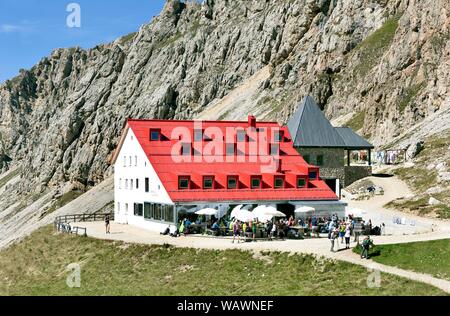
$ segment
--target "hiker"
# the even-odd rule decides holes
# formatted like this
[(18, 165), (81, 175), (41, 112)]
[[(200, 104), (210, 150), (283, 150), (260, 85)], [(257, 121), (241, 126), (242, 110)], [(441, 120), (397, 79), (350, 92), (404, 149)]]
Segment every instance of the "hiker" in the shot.
[(335, 242), (335, 241), (338, 237), (339, 231), (337, 228), (333, 228), (335, 229), (330, 230), (329, 235), (329, 239), (331, 243), (331, 247), (330, 251), (333, 252), (335, 252), (334, 248)]
[(363, 241), (362, 244), (362, 249), (361, 258), (369, 259), (369, 251), (370, 247), (373, 243), (368, 234)]
[(238, 239), (238, 243), (240, 243), (240, 225), (239, 221), (235, 221), (233, 225), (233, 239), (232, 243), (234, 243), (236, 236)]
[(340, 243), (342, 244), (344, 243), (344, 239), (346, 231), (346, 226), (344, 221), (341, 221), (339, 228), (339, 236), (341, 239)]
[(345, 229), (345, 233), (344, 238), (345, 236), (346, 249), (350, 249), (350, 245), (351, 231), (351, 225), (349, 224), (348, 223)]
[(106, 215), (105, 218), (106, 234), (110, 234), (110, 216), (108, 215)]
[(256, 240), (257, 227), (256, 222), (252, 222), (251, 224), (252, 232), (253, 241), (257, 241)]
[(180, 233), (179, 235), (179, 229), (178, 231), (177, 225), (170, 225), (169, 234), (172, 237), (179, 237)]
[(278, 223), (274, 222), (271, 229), (270, 239), (274, 239), (272, 238), (276, 237), (277, 231), (277, 224)]

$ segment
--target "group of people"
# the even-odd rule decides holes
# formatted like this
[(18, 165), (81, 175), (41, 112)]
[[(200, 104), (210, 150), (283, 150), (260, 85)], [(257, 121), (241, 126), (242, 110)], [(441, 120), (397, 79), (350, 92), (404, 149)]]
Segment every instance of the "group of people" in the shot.
[(350, 242), (352, 231), (352, 222), (342, 220), (338, 222), (332, 221), (330, 222), (328, 228), (329, 234), (328, 232), (328, 237), (331, 242), (331, 251), (335, 253), (335, 244), (339, 251), (339, 237), (340, 239), (340, 244), (344, 244), (344, 238), (345, 240), (345, 249), (350, 249)]

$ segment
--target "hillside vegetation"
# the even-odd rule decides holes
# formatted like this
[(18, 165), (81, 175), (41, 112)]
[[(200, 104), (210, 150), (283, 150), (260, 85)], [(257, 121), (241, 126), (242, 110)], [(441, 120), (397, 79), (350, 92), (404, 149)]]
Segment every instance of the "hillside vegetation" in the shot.
[[(444, 295), (441, 291), (431, 286), (390, 275), (381, 274), (381, 288), (368, 288), (367, 283), (368, 273), (365, 268), (347, 263), (317, 260), (310, 256), (275, 253), (265, 253), (257, 257), (250, 253), (236, 250), (218, 251), (174, 248), (167, 246), (153, 246), (135, 245), (57, 234), (53, 232), (52, 227), (45, 227), (19, 243), (12, 246), (0, 253), (0, 295), (184, 295), (214, 295), (221, 296), (244, 295), (422, 295)], [(81, 287), (72, 289), (65, 284), (68, 274), (66, 267), (73, 263), (79, 263), (81, 267)]]
[[(407, 212), (412, 212), (421, 215), (436, 215), (437, 217), (446, 219), (450, 218), (450, 131), (425, 139), (424, 148), (414, 160), (414, 165), (406, 166), (394, 170), (394, 173), (407, 183), (416, 194), (414, 198), (408, 198), (397, 200), (387, 204), (387, 207), (395, 208)], [(430, 197), (437, 200), (436, 204), (430, 205)]]

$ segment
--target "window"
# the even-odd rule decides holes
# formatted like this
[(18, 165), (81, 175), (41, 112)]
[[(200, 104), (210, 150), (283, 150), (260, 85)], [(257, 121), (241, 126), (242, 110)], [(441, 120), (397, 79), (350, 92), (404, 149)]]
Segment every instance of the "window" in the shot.
[(227, 143), (226, 146), (226, 155), (229, 156), (234, 156), (235, 154), (235, 144)]
[(122, 189), (122, 180), (120, 177), (119, 182), (119, 189)]
[(228, 189), (237, 189), (237, 178), (235, 177), (229, 177), (228, 180)]
[(136, 179), (136, 189), (139, 189), (139, 179)]
[(154, 214), (153, 218), (154, 220), (158, 220), (158, 221), (162, 219), (162, 215), (161, 208), (159, 204), (155, 204), (154, 207)]
[(275, 180), (275, 188), (284, 188), (284, 179), (281, 177), (276, 177)]
[(194, 141), (197, 142), (201, 142), (203, 139), (203, 131), (201, 130), (194, 130)]
[(144, 203), (144, 218), (147, 219), (153, 219), (154, 217), (154, 204), (148, 203)]
[(147, 194), (150, 190), (149, 185), (149, 178), (145, 178), (145, 191)]
[(323, 166), (324, 162), (324, 156), (322, 155), (318, 155), (316, 161), (317, 159), (317, 166)]
[(151, 130), (150, 133), (150, 140), (153, 141), (159, 141), (160, 139), (160, 131), (158, 130)]
[(179, 190), (182, 190), (189, 189), (189, 184), (190, 180), (189, 177), (180, 177), (179, 180)]
[(304, 188), (306, 185), (306, 180), (303, 178), (299, 178), (301, 177), (297, 178), (297, 188)]
[(277, 142), (282, 142), (283, 140), (283, 131), (279, 130), (275, 130), (277, 131), (274, 131), (274, 141)]
[(303, 157), (305, 161), (309, 164), (310, 162), (310, 155), (304, 155)]
[(203, 189), (213, 189), (214, 182), (214, 178), (212, 177), (204, 177), (203, 180)]
[(121, 210), (120, 207), (120, 203), (117, 203), (117, 212), (119, 215)]
[(127, 202), (125, 205), (125, 215), (128, 215), (129, 207)]
[(245, 142), (246, 140), (246, 134), (245, 130), (238, 130), (237, 133), (237, 142)]
[(134, 215), (137, 216), (143, 216), (143, 204), (139, 204), (135, 203), (134, 206)]
[(130, 190), (133, 190), (134, 186), (134, 181), (132, 178), (130, 181)]
[(126, 167), (126, 156), (123, 157), (124, 167)]
[(184, 156), (190, 156), (191, 154), (191, 144), (187, 143), (183, 143), (181, 149), (181, 155)]
[(129, 165), (131, 168), (132, 164), (132, 156), (129, 156)]
[(258, 178), (252, 178), (251, 181), (251, 188), (253, 189), (257, 189), (261, 188), (261, 180)]
[(139, 157), (135, 156), (135, 167), (139, 166), (138, 165), (138, 158)]
[(280, 149), (279, 144), (271, 144), (270, 147), (270, 155), (273, 156), (278, 156), (279, 154)]
[(317, 180), (317, 173), (316, 171), (312, 171), (310, 172), (309, 173), (309, 179), (313, 180)]
[(125, 182), (125, 188), (127, 191), (128, 187), (128, 179), (126, 179)]

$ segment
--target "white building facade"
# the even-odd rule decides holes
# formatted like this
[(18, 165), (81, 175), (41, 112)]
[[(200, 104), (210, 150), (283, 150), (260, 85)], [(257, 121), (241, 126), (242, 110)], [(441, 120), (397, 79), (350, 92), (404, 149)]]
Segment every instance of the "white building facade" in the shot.
[(174, 204), (170, 198), (166, 190), (132, 130), (129, 128), (126, 134), (114, 165), (114, 170), (115, 222), (121, 224), (128, 224), (154, 231), (162, 231), (170, 225), (175, 223), (176, 219)]

